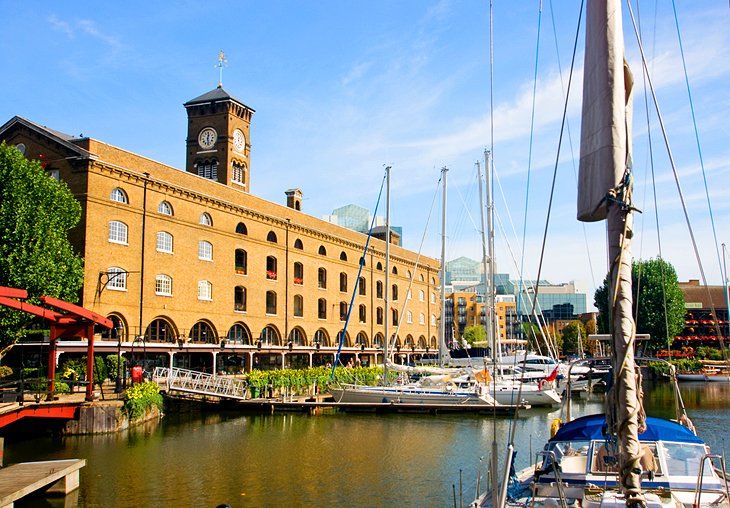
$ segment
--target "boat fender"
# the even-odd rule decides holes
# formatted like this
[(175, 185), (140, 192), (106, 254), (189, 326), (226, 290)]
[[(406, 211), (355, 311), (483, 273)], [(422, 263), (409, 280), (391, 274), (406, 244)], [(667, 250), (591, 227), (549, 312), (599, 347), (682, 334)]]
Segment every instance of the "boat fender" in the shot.
[(557, 418), (551, 422), (550, 433), (550, 438), (553, 438), (556, 434), (560, 427), (561, 427), (562, 423), (561, 419)]

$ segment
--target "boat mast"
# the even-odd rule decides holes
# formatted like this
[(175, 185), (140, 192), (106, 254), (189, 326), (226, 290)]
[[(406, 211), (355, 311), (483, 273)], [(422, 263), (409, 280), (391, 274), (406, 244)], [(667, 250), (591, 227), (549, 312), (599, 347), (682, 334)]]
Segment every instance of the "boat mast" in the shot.
[(445, 348), (445, 342), (446, 338), (445, 329), (445, 303), (446, 245), (446, 229), (447, 177), (448, 168), (445, 166), (441, 168), (442, 178), (442, 224), (441, 247), (440, 293), (440, 298), (441, 306), (440, 313), (439, 336), (439, 347), (438, 351), (440, 368), (444, 366)]
[(386, 243), (385, 248), (385, 256), (384, 307), (384, 331), (385, 335), (383, 343), (383, 362), (384, 368), (383, 385), (389, 384), (388, 379), (388, 369), (387, 365), (389, 354), (389, 343), (390, 339), (389, 332), (390, 296), (389, 276), (390, 270), (390, 175), (391, 165), (385, 168), (386, 174), (386, 222), (385, 227), (386, 231), (385, 238)]
[(634, 354), (636, 327), (632, 312), (632, 259), (631, 244), (633, 229), (631, 133), (633, 77), (624, 57), (621, 8), (620, 0), (608, 0), (601, 2), (588, 2), (587, 8), (578, 203), (578, 219), (585, 222), (607, 220), (608, 252), (610, 264), (610, 304), (613, 340), (612, 359), (614, 384), (607, 399), (606, 417), (609, 434), (615, 436), (618, 443), (619, 482), (628, 507), (647, 506), (641, 491), (639, 429), (645, 425), (638, 415), (642, 412)]
[[(730, 336), (730, 298), (728, 286), (729, 280), (728, 280), (726, 259), (727, 257), (726, 244), (722, 242), (723, 261), (724, 281), (724, 290), (725, 294), (726, 306), (727, 316), (726, 314), (727, 332), (729, 338)], [(721, 333), (719, 337), (722, 346), (724, 346), (724, 339)], [(723, 353), (725, 353), (725, 347), (722, 348)], [(726, 361), (727, 363), (727, 358), (724, 358)]]
[(495, 267), (494, 250), (494, 228), (493, 213), (494, 209), (492, 189), (492, 181), (493, 174), (491, 164), (491, 153), (488, 149), (484, 151), (486, 176), (487, 218), (488, 248), (489, 270), (489, 286), (488, 301), (490, 313), (490, 332), (492, 344), (493, 357), (495, 364), (501, 354), (499, 341), (498, 324), (496, 313)]
[[(492, 332), (490, 316), (493, 309), (489, 306), (487, 273), (489, 273), (488, 267), (489, 259), (487, 253), (487, 236), (485, 225), (485, 219), (483, 198), (482, 177), (480, 161), (476, 162), (478, 176), (479, 190), (480, 215), (482, 235), (482, 253), (483, 269), (485, 276), (484, 285), (485, 283), (485, 319), (484, 326), (487, 337), (487, 342), (492, 348), (492, 361), (496, 365), (496, 355), (492, 338)], [(485, 165), (488, 164), (486, 161), (489, 152), (485, 149)], [(496, 374), (496, 370), (493, 372)]]

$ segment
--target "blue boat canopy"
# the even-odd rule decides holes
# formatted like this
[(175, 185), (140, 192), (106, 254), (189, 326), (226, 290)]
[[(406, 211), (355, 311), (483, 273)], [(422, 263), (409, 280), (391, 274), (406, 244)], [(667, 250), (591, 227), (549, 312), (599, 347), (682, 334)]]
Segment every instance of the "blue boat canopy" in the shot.
[[(605, 414), (598, 414), (578, 418), (561, 426), (553, 438), (548, 442), (563, 441), (596, 440), (605, 439), (604, 429), (606, 424)], [(671, 420), (646, 416), (647, 431), (638, 435), (640, 441), (668, 441), (688, 443), (705, 444), (702, 440), (685, 427)]]

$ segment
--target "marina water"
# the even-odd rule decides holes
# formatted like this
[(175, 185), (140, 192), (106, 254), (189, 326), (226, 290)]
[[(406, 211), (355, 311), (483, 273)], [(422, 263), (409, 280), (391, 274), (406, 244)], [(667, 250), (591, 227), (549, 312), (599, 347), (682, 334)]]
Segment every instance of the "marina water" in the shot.
[[(214, 507), (224, 503), (232, 506), (353, 506), (452, 507), (466, 505), (474, 498), (478, 474), (485, 488), (488, 456), (495, 429), (502, 459), (512, 420), (479, 415), (384, 415), (323, 412), (317, 415), (299, 414), (248, 415), (226, 412), (167, 414), (160, 424), (148, 429), (143, 427), (116, 435), (56, 438), (46, 437), (5, 443), (5, 463), (66, 458), (85, 458), (88, 464), (81, 472), (81, 488), (69, 498), (48, 498), (24, 502), (21, 506), (74, 506), (115, 507), (174, 506)], [(699, 433), (716, 453), (724, 453), (724, 437), (730, 425), (730, 383), (690, 383), (679, 385), (687, 410)], [(532, 410), (522, 413), (516, 424), (517, 467), (522, 468), (547, 439), (552, 420), (563, 416), (562, 410)], [(670, 383), (645, 383), (645, 406), (648, 414), (673, 418), (673, 397)], [(598, 395), (587, 400), (574, 398), (573, 417), (602, 411), (603, 401)]]

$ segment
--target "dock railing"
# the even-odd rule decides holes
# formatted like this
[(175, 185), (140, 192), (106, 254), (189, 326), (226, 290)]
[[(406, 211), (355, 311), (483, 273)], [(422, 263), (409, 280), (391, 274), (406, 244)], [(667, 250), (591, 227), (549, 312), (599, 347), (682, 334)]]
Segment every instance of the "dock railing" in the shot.
[(159, 385), (161, 389), (204, 395), (241, 400), (246, 399), (248, 384), (245, 380), (238, 379), (227, 376), (216, 376), (212, 374), (178, 368), (156, 367), (154, 371), (152, 380)]

